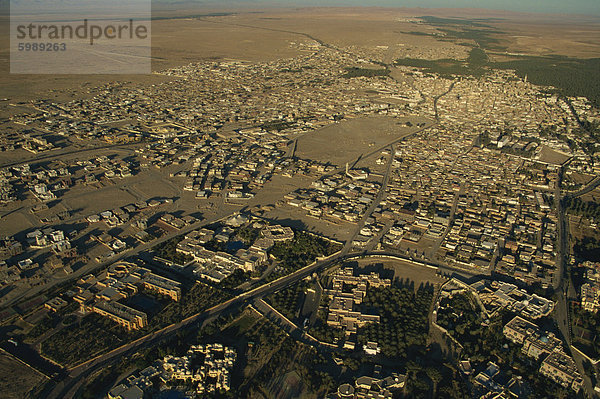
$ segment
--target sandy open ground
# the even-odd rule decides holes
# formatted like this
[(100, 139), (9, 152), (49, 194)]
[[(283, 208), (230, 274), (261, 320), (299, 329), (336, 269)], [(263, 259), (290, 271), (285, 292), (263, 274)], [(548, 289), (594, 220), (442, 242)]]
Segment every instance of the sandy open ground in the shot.
[[(525, 14), (479, 10), (452, 9), (318, 8), (231, 11), (227, 16), (156, 20), (152, 22), (152, 69), (156, 71), (193, 62), (229, 58), (253, 61), (267, 61), (294, 56), (299, 53), (290, 43), (309, 39), (307, 35), (339, 47), (361, 50), (371, 50), (379, 46), (388, 62), (402, 54), (406, 46), (435, 50), (441, 43), (433, 37), (408, 34), (415, 31), (427, 33), (435, 32), (436, 28), (428, 25), (411, 23), (410, 17), (426, 15), (469, 18), (499, 18), (488, 23), (500, 32), (499, 38), (510, 52), (540, 55), (553, 54), (588, 58), (600, 56), (600, 24), (598, 18), (586, 16), (566, 16)], [(100, 85), (111, 80), (142, 83), (156, 83), (168, 78), (155, 75), (19, 75), (9, 74), (8, 16), (1, 16), (0, 23), (0, 95), (15, 102), (37, 98), (52, 98), (66, 100), (87, 95), (88, 88)], [(155, 10), (152, 15), (161, 17), (201, 15), (220, 10), (191, 7), (178, 11)], [(0, 101), (0, 114), (9, 105)]]
[[(399, 139), (417, 130), (416, 123), (421, 122), (408, 118), (396, 118), (377, 116), (347, 120), (304, 135), (298, 139), (296, 155), (301, 158), (317, 160), (341, 166), (348, 162), (353, 162), (362, 154), (367, 154), (389, 143)], [(405, 124), (409, 119), (415, 126), (408, 128)]]
[(566, 154), (556, 151), (549, 147), (544, 145), (540, 153), (539, 159), (544, 162), (550, 163), (551, 164), (560, 165), (570, 158), (570, 156)]
[(12, 357), (2, 350), (0, 353), (0, 385), (2, 388), (1, 396), (5, 399), (21, 399), (27, 397), (31, 389), (45, 380), (45, 377), (33, 369), (25, 365)]
[(394, 279), (402, 280), (406, 281), (407, 279), (415, 283), (414, 284), (415, 288), (418, 288), (420, 284), (427, 284), (425, 283), (436, 284), (443, 283), (445, 279), (436, 274), (436, 270), (412, 262), (406, 261), (386, 259), (374, 257), (367, 258), (358, 260), (358, 267), (363, 268), (375, 264), (383, 264), (384, 269), (393, 270), (394, 272)]

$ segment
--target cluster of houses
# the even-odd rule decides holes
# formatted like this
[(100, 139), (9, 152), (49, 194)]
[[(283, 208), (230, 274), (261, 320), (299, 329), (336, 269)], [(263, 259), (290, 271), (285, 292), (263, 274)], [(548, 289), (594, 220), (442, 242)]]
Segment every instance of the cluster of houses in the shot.
[[(285, 148), (295, 136), (345, 119), (377, 114), (393, 116), (410, 114), (440, 118), (444, 127), (430, 128), (399, 143), (393, 161), (393, 175), (385, 198), (354, 243), (362, 248), (385, 228), (383, 244), (393, 248), (419, 250), (440, 239), (444, 241), (434, 257), (467, 268), (485, 268), (497, 265), (496, 270), (529, 283), (550, 284), (554, 271), (556, 220), (546, 194), (557, 184), (557, 168), (545, 163), (542, 149), (547, 147), (576, 156), (568, 168), (586, 174), (596, 173), (600, 164), (597, 153), (591, 156), (580, 149), (569, 149), (565, 139), (582, 145), (587, 138), (573, 130), (578, 118), (598, 121), (598, 112), (583, 98), (562, 99), (548, 93), (507, 71), (494, 71), (478, 79), (464, 77), (457, 81), (409, 68), (399, 67), (412, 74), (414, 82), (384, 78), (344, 77), (344, 68), (367, 64), (366, 58), (384, 55), (383, 47), (368, 49), (353, 48), (354, 54), (334, 50), (308, 40), (292, 45), (303, 53), (296, 57), (269, 62), (209, 61), (170, 69), (161, 73), (174, 78), (167, 83), (122, 89), (121, 83), (112, 82), (88, 89), (89, 97), (61, 104), (48, 100), (33, 100), (34, 112), (11, 115), (10, 120), (24, 127), (21, 133), (42, 132), (26, 138), (37, 146), (46, 146), (45, 132), (77, 139), (116, 143), (137, 141), (144, 135), (151, 143), (138, 147), (135, 157), (96, 156), (88, 160), (53, 161), (48, 165), (17, 165), (0, 169), (0, 203), (18, 201), (23, 187), (43, 203), (80, 184), (94, 186), (109, 184), (112, 177), (128, 178), (149, 165), (162, 167), (183, 163), (183, 169), (171, 177), (202, 199), (225, 189), (228, 200), (249, 199), (276, 173), (317, 175), (333, 171), (330, 166), (309, 160), (285, 159)], [(366, 170), (349, 170), (305, 191), (295, 192), (286, 199), (291, 206), (303, 209), (310, 217), (357, 222), (379, 188)], [(496, 148), (471, 148), (475, 138), (489, 129)], [(532, 163), (503, 149), (524, 150), (534, 146), (539, 163)], [(16, 141), (23, 142), (23, 134), (13, 134), (2, 139), (2, 148), (15, 148)], [(434, 104), (419, 93), (437, 94), (449, 91)], [(463, 51), (456, 46), (444, 45), (444, 52)], [(112, 121), (131, 121), (119, 127), (107, 127)], [(556, 135), (541, 135), (540, 128), (554, 130)], [(402, 51), (420, 53), (418, 49), (406, 47)], [(532, 236), (541, 229), (541, 241)], [(329, 185), (333, 178), (341, 185)]]
[[(27, 163), (4, 168), (0, 172), (0, 198), (5, 204), (18, 199), (18, 194), (24, 195), (29, 193), (42, 204), (55, 199), (68, 190), (81, 185), (98, 184), (102, 179), (121, 178), (134, 176), (139, 168), (139, 164), (133, 159), (126, 160), (102, 155), (86, 160), (68, 160), (52, 161), (48, 164), (39, 164), (31, 165)], [(27, 191), (22, 191), (24, 186)]]
[[(23, 243), (8, 237), (2, 240), (2, 247), (0, 247), (0, 285), (15, 283), (22, 278), (27, 281), (27, 277), (22, 272), (31, 271), (35, 274), (28, 273), (30, 277), (39, 276), (48, 273), (61, 266), (68, 266), (61, 263), (59, 259), (66, 258), (72, 258), (78, 255), (76, 248), (72, 247), (71, 240), (78, 232), (74, 230), (69, 232), (70, 233), (49, 227), (44, 229), (37, 229), (26, 234), (26, 239)], [(32, 251), (45, 251), (50, 250), (51, 254), (44, 263), (43, 268), (37, 269), (40, 265), (33, 260), (33, 257), (27, 257), (10, 264), (5, 261), (25, 253), (25, 248)], [(69, 267), (64, 267), (65, 272), (69, 272)]]
[(11, 200), (16, 201), (19, 194), (25, 194), (20, 187), (24, 185), (29, 193), (38, 201), (42, 203), (52, 200), (56, 198), (56, 192), (63, 190), (68, 187), (68, 179), (71, 173), (65, 165), (57, 165), (57, 168), (37, 166), (33, 167), (26, 163), (3, 169), (2, 174), (2, 186), (5, 193), (4, 198), (5, 204)]
[(273, 173), (280, 173), (282, 176), (291, 178), (296, 175), (299, 175), (311, 177), (321, 177), (324, 173), (326, 174), (335, 170), (335, 166), (327, 162), (323, 162), (316, 160), (297, 158), (293, 159), (282, 159), (276, 162)]
[[(468, 123), (472, 129), (483, 131), (499, 125), (499, 121), (509, 121), (514, 128), (502, 146), (513, 147), (525, 146), (529, 143), (540, 141), (543, 145), (566, 154), (573, 153), (566, 140), (570, 140), (579, 144), (584, 143), (588, 138), (577, 134), (572, 127), (577, 126), (577, 118), (593, 121), (598, 119), (598, 110), (593, 108), (588, 99), (571, 97), (566, 100), (555, 94), (541, 93), (539, 87), (531, 84), (526, 79), (516, 79), (512, 71), (495, 70), (483, 79), (462, 79), (453, 86), (452, 95), (442, 97), (438, 102), (438, 114), (444, 122), (449, 124)], [(538, 135), (540, 127), (555, 129), (566, 137), (561, 138), (556, 135)], [(586, 154), (580, 149), (574, 152), (586, 157), (588, 161), (598, 157)], [(574, 112), (572, 111), (567, 101), (572, 105)], [(534, 157), (540, 156), (538, 150)], [(444, 85), (450, 84), (448, 79)]]
[[(494, 281), (483, 280), (467, 285), (456, 279), (451, 279), (442, 287), (438, 301), (434, 306), (434, 326), (437, 326), (435, 317), (439, 309), (441, 299), (455, 295), (462, 292), (467, 292), (474, 297), (477, 302), (484, 323), (488, 323), (490, 317), (501, 309), (507, 309), (518, 314), (502, 328), (505, 337), (521, 347), (521, 352), (537, 362), (541, 362), (539, 372), (553, 381), (578, 392), (583, 384), (583, 380), (572, 358), (566, 354), (561, 340), (550, 332), (541, 330), (537, 325), (529, 320), (533, 320), (548, 316), (554, 308), (553, 302), (537, 295), (531, 295), (512, 284)], [(504, 392), (517, 392), (528, 389), (518, 376), (512, 379), (505, 379), (496, 364), (489, 362), (488, 368), (474, 377), (478, 396), (497, 394)], [(463, 361), (460, 369), (469, 377), (473, 371), (468, 361)]]
[[(334, 222), (345, 221), (354, 223), (358, 222), (380, 191), (381, 183), (374, 181), (366, 180), (366, 176), (358, 178), (354, 178), (345, 173), (339, 173), (323, 178), (312, 183), (311, 187), (307, 189), (299, 189), (284, 196), (289, 207), (302, 209), (307, 215), (318, 219), (323, 218)], [(363, 241), (366, 237), (362, 235), (357, 238), (357, 241)]]
[(558, 178), (557, 167), (475, 147), (471, 148), (468, 155), (463, 155), (466, 142), (472, 142), (473, 137), (449, 129), (430, 128), (397, 144), (392, 158), (392, 170), (386, 196), (379, 210), (374, 213), (371, 225), (391, 225), (381, 241), (386, 247), (403, 252), (422, 252), (424, 248), (435, 248), (440, 241), (439, 249), (428, 256), (456, 266), (486, 272), (491, 268), (529, 284), (538, 283), (545, 287), (551, 284), (555, 271), (557, 216), (552, 208), (551, 193)]
[(94, 312), (110, 319), (129, 330), (141, 329), (147, 326), (148, 318), (145, 312), (133, 308), (121, 302), (137, 293), (141, 287), (168, 297), (174, 301), (179, 301), (181, 297), (181, 283), (153, 273), (149, 269), (125, 262), (119, 262), (110, 266), (98, 275), (88, 275), (79, 279), (74, 289), (75, 293), (73, 300), (79, 304), (81, 313)]
[[(157, 237), (149, 235), (146, 230), (148, 227), (148, 220), (153, 213), (158, 212), (161, 205), (173, 202), (169, 197), (165, 199), (154, 199), (147, 201), (142, 200), (132, 204), (110, 210), (106, 210), (99, 213), (90, 215), (85, 219), (90, 227), (100, 223), (105, 224), (107, 228), (111, 228), (119, 226), (130, 226), (134, 227), (133, 231), (131, 235), (136, 241), (146, 242)], [(96, 257), (97, 262), (110, 258), (116, 254), (129, 248), (127, 242), (123, 239), (127, 237), (117, 237), (105, 232), (101, 232), (90, 237), (107, 248), (107, 252), (101, 254)], [(195, 217), (189, 215), (180, 217), (165, 213), (157, 220), (156, 225), (167, 231), (175, 231), (197, 221)]]
[[(12, 237), (5, 237), (0, 240), (0, 288), (19, 287), (23, 289), (42, 284), (46, 281), (47, 276), (51, 275), (55, 270), (60, 270), (67, 274), (72, 272), (71, 266), (80, 256), (70, 242), (77, 233), (75, 230), (68, 232), (48, 227), (44, 229), (37, 229), (27, 234), (23, 242), (19, 241)], [(40, 265), (34, 256), (23, 256), (26, 251), (37, 253), (49, 251), (50, 255)], [(6, 292), (13, 291), (10, 288)]]
[(543, 331), (535, 324), (528, 321), (520, 316), (517, 316), (504, 326), (503, 331), (504, 335), (514, 343), (518, 345), (522, 345), (521, 351), (529, 357), (542, 362), (539, 371), (541, 374), (565, 387), (573, 389), (575, 392), (579, 392), (583, 384), (583, 380), (573, 359), (565, 353), (561, 340), (554, 336), (551, 332)]
[(487, 317), (492, 317), (499, 309), (506, 309), (530, 319), (538, 319), (548, 316), (554, 309), (555, 305), (553, 301), (536, 294), (530, 294), (525, 290), (513, 284), (491, 280), (480, 280), (470, 285), (469, 290), (474, 293), (482, 305)]
[(11, 182), (11, 178), (14, 174), (8, 169), (0, 169), (0, 205), (6, 205), (17, 200), (16, 192), (16, 188)]
[(168, 355), (138, 373), (131, 375), (108, 392), (108, 399), (142, 399), (152, 393), (155, 386), (155, 380), (162, 386), (172, 385), (177, 386), (181, 383), (186, 383), (193, 386), (193, 390), (187, 391), (186, 395), (199, 398), (221, 392), (229, 391), (231, 387), (231, 373), (237, 357), (235, 349), (217, 343), (192, 345), (185, 355), (180, 357)]
[(185, 177), (182, 190), (195, 192), (198, 199), (204, 199), (209, 197), (213, 194), (219, 194), (225, 190), (227, 198), (234, 199), (249, 199), (268, 182), (285, 152), (276, 149), (277, 145), (256, 140), (251, 137), (224, 138), (220, 140), (203, 140), (193, 146), (185, 152), (185, 157), (189, 158), (191, 169), (178, 172), (177, 177)]
[[(93, 214), (86, 217), (86, 221), (91, 224), (103, 222), (108, 227), (114, 227), (126, 224), (131, 221), (133, 215), (140, 212), (159, 207), (159, 206), (173, 201), (170, 199), (152, 199), (147, 201), (143, 200), (118, 208), (103, 211), (96, 214)], [(163, 220), (168, 221), (172, 220), (165, 215)]]
[(516, 285), (499, 281), (489, 280), (483, 279), (468, 285), (457, 279), (452, 278), (443, 285), (440, 292), (439, 299), (434, 308), (434, 316), (439, 306), (439, 300), (453, 296), (459, 293), (467, 292), (474, 297), (478, 304), (484, 320), (491, 318), (502, 309), (506, 309), (519, 315), (533, 320), (548, 316), (554, 309), (555, 305), (553, 301), (535, 294), (530, 294), (525, 290), (517, 287)]
[(177, 380), (190, 381), (196, 385), (196, 393), (200, 395), (213, 393), (222, 390), (226, 391), (230, 390), (231, 384), (230, 372), (236, 360), (236, 351), (232, 348), (217, 344), (196, 345), (192, 346), (188, 351), (186, 355), (181, 357), (169, 356), (164, 357), (161, 363), (165, 380)]
[(14, 150), (20, 148), (29, 152), (36, 154), (43, 152), (49, 151), (56, 148), (53, 143), (48, 141), (44, 136), (44, 132), (31, 129), (25, 129), (21, 137), (15, 140), (11, 140), (6, 146), (6, 150)]
[[(31, 164), (25, 163), (4, 168), (0, 172), (0, 203), (6, 205), (29, 195), (37, 201), (29, 210), (34, 216), (39, 218), (40, 224), (50, 225), (27, 233), (27, 251), (33, 255), (37, 251), (49, 250), (53, 253), (43, 267), (36, 270), (33, 275), (23, 276), (15, 269), (19, 262), (8, 258), (21, 254), (26, 243), (20, 245), (21, 251), (5, 258), (7, 262), (3, 283), (25, 289), (33, 285), (43, 284), (60, 265), (65, 272), (70, 273), (70, 265), (60, 261), (57, 257), (70, 258), (77, 254), (77, 249), (70, 244), (77, 231), (68, 232), (59, 230), (52, 226), (63, 222), (72, 216), (72, 212), (67, 210), (50, 216), (42, 217), (49, 208), (47, 203), (62, 196), (64, 192), (75, 187), (98, 182), (98, 178), (119, 176), (124, 177), (131, 176), (135, 168), (134, 161), (104, 156), (97, 156), (87, 160), (57, 160), (42, 164)], [(92, 223), (102, 220), (111, 228), (129, 221), (129, 214), (120, 208), (115, 210), (104, 212), (100, 215), (92, 215), (87, 218), (88, 222)], [(108, 245), (116, 244), (111, 249), (112, 253), (120, 251), (122, 242), (111, 240)], [(18, 294), (20, 290), (9, 290), (9, 296)]]
[[(389, 287), (392, 282), (388, 279), (382, 279), (377, 273), (373, 272), (367, 275), (361, 275), (355, 276), (352, 268), (341, 268), (334, 273), (331, 278), (331, 288), (325, 289), (324, 294), (330, 298), (327, 319), (327, 325), (339, 329), (343, 329), (346, 337), (344, 347), (348, 349), (353, 350), (356, 344), (355, 339), (357, 329), (367, 323), (378, 323), (380, 319), (379, 315), (364, 314), (356, 308), (362, 303), (369, 287)], [(377, 343), (372, 343), (365, 348), (366, 354), (378, 354)]]
[(38, 249), (43, 248), (50, 248), (55, 253), (59, 254), (71, 249), (71, 243), (68, 235), (66, 235), (64, 231), (51, 228), (47, 228), (42, 230), (36, 230), (27, 234), (27, 240), (30, 247)]
[(381, 376), (382, 367), (376, 364), (373, 376), (364, 375), (356, 378), (353, 385), (346, 383), (339, 386), (336, 393), (338, 399), (367, 399), (371, 398), (384, 399), (391, 399), (397, 396), (399, 391), (403, 389), (406, 383), (406, 375), (396, 373), (392, 373), (386, 377)]
[(213, 239), (222, 243), (227, 243), (233, 230), (230, 226), (222, 226), (217, 232), (207, 229), (202, 229), (190, 232), (177, 245), (177, 252), (191, 256), (193, 260), (193, 274), (199, 278), (219, 283), (238, 269), (250, 272), (256, 271), (257, 267), (267, 262), (268, 258), (267, 251), (277, 242), (286, 242), (294, 239), (294, 231), (290, 228), (277, 225), (267, 225), (261, 228), (261, 237), (255, 240), (250, 247), (237, 250), (234, 254), (222, 251), (213, 251), (206, 248), (206, 244)]
[[(110, 98), (114, 88), (121, 85), (117, 81), (97, 87), (88, 89), (88, 94), (93, 94), (98, 102), (95, 109), (91, 108), (86, 109), (87, 101), (75, 99), (67, 103), (57, 103), (51, 100), (43, 99), (32, 100), (32, 105), (36, 110), (29, 113), (14, 115), (10, 118), (13, 122), (27, 127), (27, 131), (42, 133), (35, 137), (40, 141), (26, 149), (19, 141), (9, 143), (13, 148), (17, 148), (19, 144), (27, 151), (48, 149), (48, 144), (44, 144), (44, 133), (51, 133), (56, 136), (66, 136), (76, 140), (92, 140), (96, 139), (111, 143), (128, 143), (138, 141), (143, 137), (141, 126), (134, 122), (117, 127), (103, 125), (106, 123), (117, 120), (112, 117), (120, 111), (99, 102), (103, 98)], [(127, 104), (123, 103), (120, 108), (127, 110)], [(27, 142), (32, 140), (23, 140)]]
[(590, 312), (596, 313), (600, 308), (600, 263), (596, 262), (586, 261), (578, 266), (583, 269), (583, 282), (580, 287), (580, 299), (582, 308)]
[[(486, 398), (516, 398), (527, 397), (533, 394), (532, 388), (524, 380), (522, 376), (514, 373), (509, 377), (504, 373), (496, 363), (489, 361), (486, 368), (473, 377), (473, 397)], [(469, 361), (460, 361), (459, 367), (465, 376), (471, 376), (473, 371)]]
[[(190, 64), (163, 72), (169, 76), (186, 77), (185, 81), (174, 81), (175, 86), (181, 85), (180, 90), (175, 92), (175, 97), (194, 91), (194, 98), (186, 102), (187, 110), (181, 111), (190, 113), (187, 123), (213, 123), (224, 119), (244, 121), (250, 126), (262, 126), (277, 134), (293, 134), (311, 130), (330, 123), (337, 116), (352, 117), (381, 110), (392, 113), (401, 111), (403, 104), (374, 104), (360, 89), (374, 85), (373, 79), (348, 79), (342, 78), (345, 66), (350, 67), (362, 62), (351, 55), (338, 52), (316, 44), (300, 56), (266, 63), (251, 63), (232, 61), (213, 63)], [(219, 103), (201, 101), (202, 97), (209, 93), (214, 96), (220, 96), (225, 100)], [(270, 90), (264, 95), (264, 81), (269, 81)], [(400, 89), (400, 84), (390, 80), (388, 84)], [(201, 109), (201, 114), (189, 112), (192, 108)], [(201, 115), (211, 115), (213, 120), (208, 120)], [(188, 85), (183, 82), (193, 82), (193, 86)], [(174, 95), (171, 91), (168, 97)], [(260, 92), (261, 96), (253, 94)], [(256, 133), (262, 133), (258, 128)]]

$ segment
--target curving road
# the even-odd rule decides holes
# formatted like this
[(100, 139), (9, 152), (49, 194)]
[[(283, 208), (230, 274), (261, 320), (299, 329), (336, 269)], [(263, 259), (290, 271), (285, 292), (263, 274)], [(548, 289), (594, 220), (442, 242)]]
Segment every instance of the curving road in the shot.
[(147, 335), (102, 355), (96, 357), (69, 369), (68, 376), (56, 384), (53, 390), (46, 397), (51, 399), (72, 397), (83, 382), (85, 377), (117, 360), (121, 356), (132, 353), (141, 348), (156, 344), (161, 341), (170, 338), (178, 331), (186, 328), (202, 326), (206, 322), (211, 320), (223, 313), (251, 303), (260, 298), (282, 289), (310, 275), (315, 272), (324, 270), (337, 264), (343, 260), (366, 256), (380, 256), (413, 262), (418, 267), (434, 267), (445, 272), (456, 273), (469, 277), (477, 275), (464, 270), (441, 265), (431, 262), (414, 262), (411, 258), (390, 252), (348, 253), (344, 254), (341, 249), (340, 251), (292, 273), (248, 291), (208, 309), (193, 315), (179, 322)]
[(153, 140), (144, 140), (144, 141), (129, 143), (121, 143), (104, 145), (78, 149), (74, 150), (60, 151), (51, 151), (51, 153), (44, 154), (34, 157), (17, 161), (8, 162), (0, 164), (0, 168), (15, 166), (25, 164), (29, 164), (45, 160), (54, 159), (58, 159), (64, 156), (82, 153), (122, 147), (128, 147), (130, 146), (147, 144)]

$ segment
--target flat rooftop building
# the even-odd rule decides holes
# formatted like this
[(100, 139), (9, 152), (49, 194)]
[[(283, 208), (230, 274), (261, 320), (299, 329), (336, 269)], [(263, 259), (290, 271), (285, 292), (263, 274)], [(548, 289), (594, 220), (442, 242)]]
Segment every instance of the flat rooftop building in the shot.
[(93, 311), (103, 316), (107, 317), (130, 330), (135, 330), (143, 328), (148, 324), (147, 317), (145, 313), (116, 302), (99, 301), (92, 307)]
[(181, 283), (152, 273), (147, 273), (142, 280), (143, 286), (147, 288), (157, 292), (163, 295), (169, 296), (173, 301), (179, 301), (181, 297)]

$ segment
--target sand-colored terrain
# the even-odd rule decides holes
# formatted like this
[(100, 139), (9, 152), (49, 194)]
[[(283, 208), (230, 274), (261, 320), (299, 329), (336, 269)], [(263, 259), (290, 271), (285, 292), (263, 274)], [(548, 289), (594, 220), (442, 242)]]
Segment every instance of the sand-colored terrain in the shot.
[(413, 282), (416, 290), (421, 284), (441, 284), (446, 280), (438, 275), (435, 269), (426, 267), (409, 261), (395, 260), (373, 257), (366, 257), (368, 258), (358, 260), (357, 264), (359, 268), (366, 268), (372, 265), (382, 265), (384, 269), (393, 270), (394, 274), (394, 279), (401, 281), (409, 280)]
[(546, 162), (551, 164), (560, 165), (562, 164), (570, 158), (569, 155), (556, 151), (549, 147), (544, 145), (540, 153), (539, 158), (541, 161)]
[[(437, 28), (426, 24), (415, 23), (414, 16), (431, 15), (441, 17), (480, 18), (496, 18), (486, 23), (499, 31), (498, 37), (509, 52), (539, 55), (555, 54), (587, 58), (600, 56), (600, 24), (597, 18), (585, 16), (562, 16), (525, 14), (468, 9), (344, 8), (315, 8), (283, 9), (234, 11), (231, 15), (156, 20), (152, 22), (152, 69), (156, 71), (174, 66), (207, 60), (232, 58), (253, 61), (268, 61), (297, 55), (299, 50), (289, 43), (303, 41), (309, 41), (311, 37), (344, 49), (378, 55), (387, 62), (407, 54), (407, 48), (418, 49), (422, 52), (435, 54), (437, 48), (443, 47), (458, 58), (463, 58), (468, 48), (447, 42), (440, 42), (436, 37), (407, 34), (411, 32), (434, 33)], [(154, 83), (168, 78), (154, 75), (21, 75), (9, 74), (8, 18), (4, 16), (0, 18), (0, 36), (4, 38), (0, 43), (0, 96), (14, 102), (38, 98), (53, 98), (65, 100), (87, 95), (87, 89), (112, 80), (128, 82)], [(190, 8), (177, 11), (154, 10), (154, 17), (185, 16), (196, 16), (216, 11), (203, 8)], [(7, 110), (8, 104), (0, 101), (0, 112)]]
[[(419, 129), (416, 124), (423, 121), (408, 118), (401, 119), (385, 117), (370, 117), (349, 120), (328, 126), (322, 129), (306, 134), (298, 139), (296, 155), (300, 158), (318, 160), (322, 162), (329, 162), (335, 165), (342, 166), (347, 162), (351, 163), (356, 160), (359, 156), (368, 154)], [(410, 120), (414, 127), (407, 127), (404, 122)]]
[(0, 353), (0, 385), (2, 388), (1, 397), (7, 399), (19, 399), (28, 397), (33, 387), (37, 386), (47, 379), (35, 370), (25, 365), (2, 350)]

